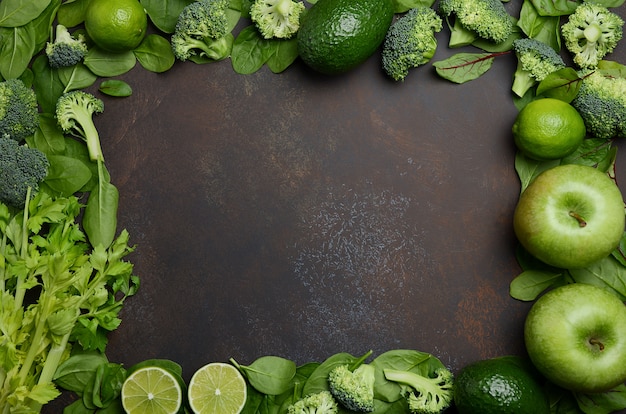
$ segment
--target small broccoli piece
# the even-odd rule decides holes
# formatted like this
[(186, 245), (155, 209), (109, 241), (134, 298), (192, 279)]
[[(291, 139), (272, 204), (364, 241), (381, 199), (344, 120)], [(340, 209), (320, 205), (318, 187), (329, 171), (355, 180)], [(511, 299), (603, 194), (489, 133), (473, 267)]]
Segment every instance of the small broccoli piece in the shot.
[(420, 375), (414, 372), (390, 369), (384, 369), (383, 372), (386, 379), (409, 387), (405, 393), (405, 397), (408, 403), (409, 409), (412, 414), (436, 414), (440, 413), (451, 405), (453, 398), (453, 375), (448, 369), (444, 368), (435, 369), (434, 378)]
[(584, 121), (588, 134), (594, 137), (608, 139), (616, 137), (626, 138), (626, 78), (604, 73), (598, 69), (582, 78), (581, 86), (578, 93), (571, 103), (574, 108), (579, 112)]
[(0, 138), (0, 201), (10, 206), (17, 208), (23, 208), (28, 194), (28, 188), (31, 188), (31, 195), (34, 195), (39, 189), (40, 184), (48, 174), (49, 162), (44, 153), (35, 148), (30, 148), (25, 145), (21, 145), (16, 141), (5, 136)]
[(566, 49), (573, 54), (573, 62), (581, 68), (595, 68), (602, 58), (613, 51), (622, 37), (624, 21), (616, 14), (609, 11), (606, 7), (588, 2), (582, 2), (568, 18), (567, 22), (562, 25), (561, 30)]
[(171, 38), (171, 46), (176, 58), (182, 61), (188, 60), (193, 56), (204, 56), (213, 60), (220, 60), (226, 58), (230, 53), (232, 45), (227, 36), (229, 26), (226, 12), (229, 5), (228, 0), (200, 0), (189, 4), (182, 11), (178, 17), (174, 32)]
[(352, 371), (346, 363), (345, 365), (340, 365), (331, 370), (328, 377), (329, 388), (331, 393), (339, 403), (350, 410), (358, 412), (370, 412), (374, 411), (374, 394), (375, 368), (371, 365), (367, 364), (361, 365)]
[(456, 20), (455, 23), (459, 24), (462, 28), (474, 33), (480, 38), (491, 41), (495, 43), (500, 43), (504, 41), (511, 35), (513, 28), (513, 21), (500, 0), (442, 0), (438, 6), (443, 15), (448, 17), (455, 16)]
[(97, 113), (102, 113), (104, 109), (104, 105), (103, 101), (91, 94), (80, 90), (76, 90), (65, 93), (57, 100), (56, 109), (56, 114), (57, 122), (63, 131), (82, 138), (86, 143), (91, 161), (105, 161), (101, 147), (99, 135), (93, 121), (93, 115)]
[(287, 414), (338, 414), (338, 406), (332, 395), (329, 391), (322, 391), (304, 397), (289, 406), (287, 410)]
[(29, 88), (19, 79), (8, 79), (0, 83), (0, 136), (8, 137), (20, 142), (35, 132), (39, 124), (39, 115), (36, 95), (33, 89)]
[(418, 6), (409, 10), (409, 11), (393, 23), (387, 32), (382, 51), (382, 65), (385, 72), (396, 81), (403, 81), (408, 74), (410, 69), (426, 63), (434, 56), (437, 46), (437, 41), (434, 34), (442, 30), (443, 21), (432, 8), (424, 6)]
[(52, 68), (69, 67), (77, 64), (83, 61), (88, 51), (84, 36), (80, 35), (74, 38), (65, 26), (58, 24), (56, 27), (56, 36), (53, 42), (48, 42), (46, 46), (45, 52), (48, 58), (49, 64)]
[(286, 39), (290, 38), (297, 33), (300, 25), (300, 18), (305, 9), (304, 2), (297, 0), (255, 0), (250, 9), (250, 17), (261, 34), (266, 39), (277, 38), (282, 39)]
[(554, 49), (543, 42), (530, 38), (518, 39), (513, 42), (513, 48), (519, 61), (515, 72), (512, 89), (515, 94), (521, 97), (532, 87), (552, 73), (565, 67), (566, 66), (562, 58)]

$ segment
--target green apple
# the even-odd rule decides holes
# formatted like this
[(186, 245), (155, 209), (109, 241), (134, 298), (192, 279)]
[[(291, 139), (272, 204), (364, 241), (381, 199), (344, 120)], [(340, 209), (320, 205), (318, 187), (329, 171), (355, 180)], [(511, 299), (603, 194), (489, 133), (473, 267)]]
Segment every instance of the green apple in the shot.
[(616, 184), (604, 173), (590, 166), (569, 164), (557, 166), (547, 170), (536, 177), (522, 193), (514, 213), (514, 231), (521, 244), (527, 251), (540, 260), (550, 265), (564, 269), (584, 268), (599, 260), (608, 256), (618, 245), (624, 232), (625, 218), (624, 203), (622, 195)]
[(525, 321), (524, 334), (526, 348), (531, 361), (544, 376), (555, 384), (572, 391), (588, 393), (605, 392), (626, 381), (626, 307), (616, 295), (596, 286), (580, 283), (574, 283), (555, 288), (538, 299), (531, 308)]

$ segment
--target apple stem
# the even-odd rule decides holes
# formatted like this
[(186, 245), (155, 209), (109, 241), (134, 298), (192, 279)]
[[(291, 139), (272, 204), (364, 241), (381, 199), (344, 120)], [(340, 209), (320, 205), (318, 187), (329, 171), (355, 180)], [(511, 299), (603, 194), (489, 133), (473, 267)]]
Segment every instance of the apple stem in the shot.
[(604, 345), (601, 341), (592, 338), (592, 339), (589, 340), (589, 343), (594, 346), (597, 346), (601, 352), (602, 351), (604, 350)]
[(577, 213), (573, 211), (571, 211), (570, 210), (569, 215), (574, 218), (579, 222), (579, 226), (581, 227), (585, 227), (587, 224), (586, 220), (581, 216)]

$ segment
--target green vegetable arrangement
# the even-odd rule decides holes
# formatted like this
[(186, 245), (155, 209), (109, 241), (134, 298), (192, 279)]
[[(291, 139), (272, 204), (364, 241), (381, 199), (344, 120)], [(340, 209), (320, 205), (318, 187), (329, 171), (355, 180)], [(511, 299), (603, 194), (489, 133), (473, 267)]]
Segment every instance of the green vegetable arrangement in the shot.
[[(130, 84), (111, 78), (125, 74), (137, 65), (156, 74), (168, 71), (179, 60), (201, 65), (229, 59), (235, 72), (248, 75), (265, 67), (273, 73), (281, 73), (298, 59), (297, 34), (299, 20), (316, 1), (268, 0), (193, 1), (189, 0), (141, 0), (154, 29), (135, 50), (119, 53), (106, 52), (90, 43), (81, 26), (89, 0), (1, 0), (0, 5), (0, 143), (7, 152), (0, 161), (3, 180), (14, 180), (19, 186), (0, 198), (0, 298), (0, 410), (4, 413), (37, 413), (64, 389), (80, 397), (65, 412), (123, 412), (119, 402), (120, 387), (130, 370), (105, 358), (107, 334), (120, 325), (119, 313), (126, 298), (135, 294), (140, 282), (126, 258), (133, 250), (128, 232), (117, 227), (118, 192), (110, 177), (93, 118), (105, 110), (103, 102), (85, 90), (95, 88), (107, 95), (121, 97), (133, 94)], [(570, 102), (581, 112), (590, 135), (576, 152), (561, 160), (537, 162), (518, 154), (514, 162), (523, 190), (541, 172), (555, 165), (571, 163), (590, 165), (611, 174), (617, 153), (612, 139), (626, 136), (626, 66), (608, 59), (622, 35), (623, 21), (609, 9), (621, 6), (624, 0), (597, 0), (591, 11), (574, 1), (522, 0), (518, 18), (509, 15), (507, 2), (489, 0), (393, 0), (397, 24), (390, 28), (381, 63), (391, 82), (400, 82), (432, 61), (437, 47), (437, 34), (447, 24), (450, 48), (470, 47), (432, 65), (439, 76), (459, 85), (479, 78), (504, 56), (516, 57), (518, 65), (512, 81), (512, 98), (519, 109), (540, 95)], [(282, 357), (264, 356), (247, 365), (230, 360), (246, 377), (250, 390), (244, 413), (288, 412), (293, 413), (328, 412), (437, 413), (450, 405), (451, 374), (435, 356), (412, 350), (390, 350), (367, 362), (371, 351), (358, 358), (344, 352), (300, 366)], [(516, 254), (523, 271), (510, 285), (511, 297), (530, 302), (548, 288), (576, 281), (607, 287), (626, 300), (626, 238), (611, 256), (586, 269), (557, 269), (546, 267), (520, 249)], [(611, 395), (575, 396), (551, 389), (553, 399), (571, 403), (561, 413), (606, 412), (626, 408), (626, 387), (619, 387)], [(180, 376), (183, 370), (175, 362), (152, 360)], [(16, 166), (29, 166), (21, 176), (6, 174)], [(560, 57), (563, 51), (571, 53), (574, 64), (569, 67)]]

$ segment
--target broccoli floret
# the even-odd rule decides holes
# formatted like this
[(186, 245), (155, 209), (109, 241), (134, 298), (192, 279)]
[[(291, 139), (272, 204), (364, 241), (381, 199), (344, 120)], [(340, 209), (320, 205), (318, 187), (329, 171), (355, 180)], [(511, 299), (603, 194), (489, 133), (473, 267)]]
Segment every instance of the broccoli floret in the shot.
[(11, 138), (18, 142), (20, 142), (35, 132), (39, 124), (39, 117), (36, 94), (33, 89), (29, 88), (19, 79), (8, 79), (0, 83), (0, 136)]
[(45, 52), (48, 58), (49, 64), (52, 68), (69, 67), (77, 64), (83, 61), (88, 51), (84, 36), (80, 35), (74, 38), (65, 26), (58, 24), (56, 27), (56, 36), (53, 42), (48, 42), (46, 46)]
[(178, 17), (174, 32), (171, 38), (172, 49), (176, 58), (182, 61), (188, 60), (193, 56), (204, 56), (213, 60), (220, 60), (226, 58), (230, 53), (232, 45), (227, 36), (229, 26), (226, 12), (229, 4), (228, 0), (200, 0), (189, 4), (182, 11)]
[(329, 391), (322, 391), (304, 397), (289, 406), (287, 410), (287, 414), (338, 414), (338, 406), (332, 395)]
[(407, 371), (388, 369), (383, 370), (385, 378), (389, 381), (396, 382), (408, 387), (405, 393), (405, 397), (408, 403), (409, 409), (412, 414), (439, 414), (451, 405), (453, 398), (453, 375), (448, 369), (444, 368), (435, 369), (434, 378), (423, 376), (411, 371)]
[[(442, 0), (439, 5), (440, 11), (447, 17), (456, 16), (455, 23), (461, 26), (461, 28), (473, 33), (480, 38), (491, 41), (495, 43), (500, 43), (504, 41), (511, 35), (513, 28), (513, 21), (500, 0)], [(454, 46), (454, 40), (451, 38), (451, 46)]]
[(579, 112), (584, 121), (588, 134), (594, 137), (608, 139), (616, 137), (626, 137), (626, 78), (604, 73), (598, 69), (582, 78), (581, 86), (578, 93), (571, 103), (574, 108)]
[(437, 46), (437, 41), (434, 34), (442, 30), (443, 21), (432, 8), (424, 6), (418, 6), (409, 10), (409, 11), (393, 23), (387, 32), (382, 51), (382, 65), (385, 72), (396, 81), (403, 81), (408, 74), (410, 69), (426, 63), (434, 56)]
[(250, 9), (250, 17), (261, 34), (266, 39), (277, 38), (282, 39), (286, 39), (290, 38), (297, 33), (300, 25), (300, 18), (305, 9), (304, 2), (297, 0), (255, 0)]
[(72, 134), (85, 140), (91, 161), (104, 161), (104, 156), (102, 151), (98, 132), (93, 121), (93, 115), (97, 113), (102, 113), (104, 109), (104, 104), (102, 100), (89, 93), (80, 90), (76, 90), (65, 93), (57, 100), (56, 109), (56, 116), (58, 124), (64, 132)]
[(602, 58), (613, 51), (622, 37), (624, 21), (616, 14), (611, 12), (606, 7), (588, 2), (582, 2), (568, 18), (567, 22), (562, 25), (561, 30), (566, 49), (573, 54), (573, 62), (581, 68), (595, 68)]
[(347, 364), (345, 365), (340, 365), (331, 370), (328, 377), (328, 383), (330, 391), (337, 401), (350, 410), (358, 412), (370, 412), (374, 411), (374, 393), (375, 369), (372, 365), (366, 364), (358, 366), (353, 372)]
[(23, 208), (28, 194), (28, 188), (31, 188), (31, 195), (34, 195), (39, 189), (40, 184), (48, 174), (49, 162), (44, 153), (37, 149), (21, 145), (16, 141), (5, 136), (0, 138), (0, 201), (16, 208)]
[(521, 97), (533, 86), (544, 79), (550, 74), (567, 66), (566, 65), (560, 55), (551, 47), (545, 43), (535, 39), (529, 38), (518, 39), (513, 42), (513, 48), (519, 61), (515, 72), (512, 89), (514, 93)]

